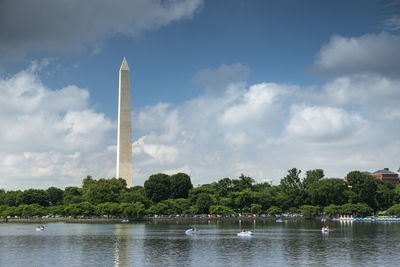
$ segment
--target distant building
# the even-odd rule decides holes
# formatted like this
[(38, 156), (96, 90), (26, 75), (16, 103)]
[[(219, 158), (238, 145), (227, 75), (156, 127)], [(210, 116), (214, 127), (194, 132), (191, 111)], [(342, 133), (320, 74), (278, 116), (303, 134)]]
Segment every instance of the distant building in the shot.
[[(383, 170), (379, 170), (372, 173), (371, 173), (367, 171), (364, 171), (361, 173), (373, 176), (375, 178), (385, 182), (388, 182), (396, 186), (399, 184), (400, 168), (399, 169), (397, 172), (397, 173), (389, 171), (389, 168), (384, 168)], [(346, 177), (345, 175), (344, 180), (347, 184), (347, 176)]]
[(397, 186), (399, 183), (399, 173), (397, 173), (389, 171), (389, 168), (384, 168), (383, 170), (379, 170), (372, 173), (371, 175), (377, 179), (391, 183), (395, 186)]

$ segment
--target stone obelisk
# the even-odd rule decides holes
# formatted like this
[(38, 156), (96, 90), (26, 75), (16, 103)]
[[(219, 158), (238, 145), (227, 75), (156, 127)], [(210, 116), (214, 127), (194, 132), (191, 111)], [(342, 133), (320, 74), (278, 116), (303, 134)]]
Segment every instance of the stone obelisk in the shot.
[(125, 179), (128, 187), (132, 187), (132, 135), (131, 112), (131, 98), (130, 75), (130, 69), (124, 56), (122, 64), (119, 71), (119, 94), (118, 117), (118, 127), (117, 150), (117, 158), (116, 177)]

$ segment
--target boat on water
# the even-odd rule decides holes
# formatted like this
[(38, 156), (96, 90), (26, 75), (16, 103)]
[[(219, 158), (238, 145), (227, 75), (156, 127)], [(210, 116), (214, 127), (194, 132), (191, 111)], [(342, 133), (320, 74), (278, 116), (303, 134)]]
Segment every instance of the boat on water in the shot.
[(44, 231), (44, 226), (38, 226), (36, 229), (36, 231)]
[(341, 221), (354, 221), (354, 220), (353, 216), (347, 215), (343, 215), (345, 216), (340, 216), (339, 219)]
[(329, 228), (327, 225), (326, 227), (322, 227), (321, 231), (323, 232), (321, 233), (328, 233), (329, 232)]
[(187, 234), (195, 234), (199, 232), (198, 228), (197, 227), (193, 227), (195, 228), (188, 229), (184, 232)]
[(245, 229), (244, 229), (239, 233), (236, 235), (241, 236), (251, 236), (253, 235), (252, 231)]
[(278, 223), (282, 223), (284, 221), (281, 219), (277, 219), (276, 222)]
[(125, 219), (120, 222), (124, 223), (128, 223), (130, 221), (127, 219)]

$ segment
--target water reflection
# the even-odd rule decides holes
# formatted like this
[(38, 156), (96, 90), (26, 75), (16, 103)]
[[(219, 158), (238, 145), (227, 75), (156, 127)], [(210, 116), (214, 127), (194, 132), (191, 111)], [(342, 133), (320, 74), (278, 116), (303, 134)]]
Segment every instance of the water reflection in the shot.
[(132, 260), (131, 256), (132, 252), (133, 235), (132, 230), (133, 232), (133, 225), (127, 224), (117, 224), (116, 227), (115, 253), (115, 266), (128, 266), (130, 265)]
[(193, 246), (198, 236), (196, 235), (186, 235), (185, 231), (188, 227), (180, 227), (176, 225), (154, 224), (148, 224), (144, 226), (146, 227), (144, 242), (143, 240), (144, 263), (145, 265), (152, 264), (157, 264), (174, 265), (178, 264), (180, 265), (188, 261), (191, 257)]

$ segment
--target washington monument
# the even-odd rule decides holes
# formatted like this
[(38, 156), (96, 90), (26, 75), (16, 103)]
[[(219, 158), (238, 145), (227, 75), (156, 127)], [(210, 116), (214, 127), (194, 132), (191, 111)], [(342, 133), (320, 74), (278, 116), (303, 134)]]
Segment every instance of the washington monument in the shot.
[(132, 187), (132, 135), (131, 112), (131, 98), (130, 75), (130, 69), (124, 56), (119, 72), (119, 93), (118, 116), (118, 127), (117, 150), (117, 155), (116, 178), (122, 178), (126, 180), (127, 186), (128, 188)]

